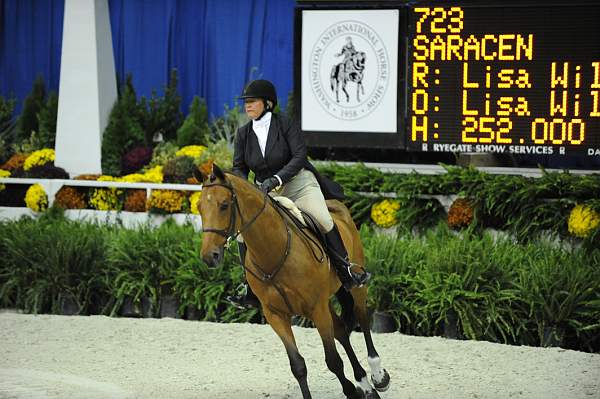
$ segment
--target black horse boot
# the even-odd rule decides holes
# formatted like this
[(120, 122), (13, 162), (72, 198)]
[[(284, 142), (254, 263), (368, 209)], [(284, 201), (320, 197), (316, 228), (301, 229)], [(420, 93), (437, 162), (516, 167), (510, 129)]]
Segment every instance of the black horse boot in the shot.
[[(232, 305), (240, 309), (249, 309), (253, 307), (258, 309), (260, 306), (260, 302), (247, 283), (243, 283), (238, 290), (239, 291), (234, 295), (225, 297)], [(243, 267), (245, 263), (246, 247), (245, 243), (238, 242), (239, 254), (240, 258), (240, 262)]]
[(327, 249), (333, 265), (342, 284), (347, 291), (349, 291), (354, 287), (359, 287), (367, 283), (371, 277), (370, 273), (363, 269), (362, 272), (356, 272), (351, 269), (352, 264), (349, 261), (348, 254), (343, 242), (337, 226), (335, 224), (332, 230), (325, 234)]

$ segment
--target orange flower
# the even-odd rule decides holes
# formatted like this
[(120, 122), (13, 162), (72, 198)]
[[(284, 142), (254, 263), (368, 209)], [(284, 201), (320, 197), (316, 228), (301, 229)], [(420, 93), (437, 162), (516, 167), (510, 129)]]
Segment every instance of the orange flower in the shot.
[(448, 225), (454, 229), (458, 229), (469, 226), (472, 223), (474, 215), (474, 211), (473, 207), (471, 203), (468, 199), (462, 198), (457, 198), (450, 207), (448, 214)]

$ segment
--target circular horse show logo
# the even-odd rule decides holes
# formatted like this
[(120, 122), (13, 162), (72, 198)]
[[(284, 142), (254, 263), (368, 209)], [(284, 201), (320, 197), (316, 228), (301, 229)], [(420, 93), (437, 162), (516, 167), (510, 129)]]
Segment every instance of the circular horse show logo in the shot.
[(316, 41), (310, 53), (309, 81), (313, 92), (321, 107), (331, 115), (338, 119), (345, 120), (355, 120), (364, 117), (376, 109), (381, 102), (387, 89), (389, 81), (389, 61), (388, 54), (383, 41), (374, 29), (363, 22), (352, 20), (338, 22), (324, 30)]

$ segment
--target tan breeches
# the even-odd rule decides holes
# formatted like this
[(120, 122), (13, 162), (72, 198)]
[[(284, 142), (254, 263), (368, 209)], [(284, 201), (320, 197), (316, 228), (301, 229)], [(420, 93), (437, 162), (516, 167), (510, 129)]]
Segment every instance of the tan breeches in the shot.
[(306, 169), (302, 169), (299, 173), (288, 182), (278, 189), (273, 191), (271, 195), (275, 196), (279, 195), (287, 197), (293, 201), (297, 207), (311, 215), (319, 225), (321, 231), (324, 233), (330, 232), (334, 225), (332, 218), (327, 208), (325, 200), (315, 176), (312, 172)]

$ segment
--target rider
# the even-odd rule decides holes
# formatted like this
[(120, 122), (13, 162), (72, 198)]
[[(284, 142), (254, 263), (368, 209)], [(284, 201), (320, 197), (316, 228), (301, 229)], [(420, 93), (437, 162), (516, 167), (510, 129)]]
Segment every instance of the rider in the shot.
[[(254, 80), (245, 87), (241, 96), (245, 103), (245, 111), (251, 121), (239, 129), (236, 134), (233, 161), (233, 172), (246, 180), (250, 171), (255, 172), (255, 181), (263, 192), (268, 193), (275, 190), (276, 195), (286, 196), (296, 203), (299, 208), (307, 212), (316, 219), (319, 228), (324, 234), (328, 253), (340, 280), (346, 290), (365, 285), (371, 276), (367, 271), (357, 272), (350, 269), (349, 257), (339, 232), (325, 204), (325, 198), (344, 199), (343, 189), (336, 183), (319, 174), (307, 158), (307, 150), (298, 126), (282, 115), (272, 112), (277, 103), (276, 89), (269, 80)], [(258, 306), (258, 300), (246, 283), (244, 291), (241, 295), (229, 297), (230, 302), (239, 307)], [(243, 266), (246, 250), (245, 245), (240, 242), (240, 260)]]
[(346, 44), (342, 47), (342, 50), (338, 53), (334, 55), (337, 57), (344, 55), (344, 61), (343, 59), (344, 64), (353, 56), (357, 53), (357, 52), (352, 42), (352, 38), (349, 36), (344, 40), (346, 40)]

